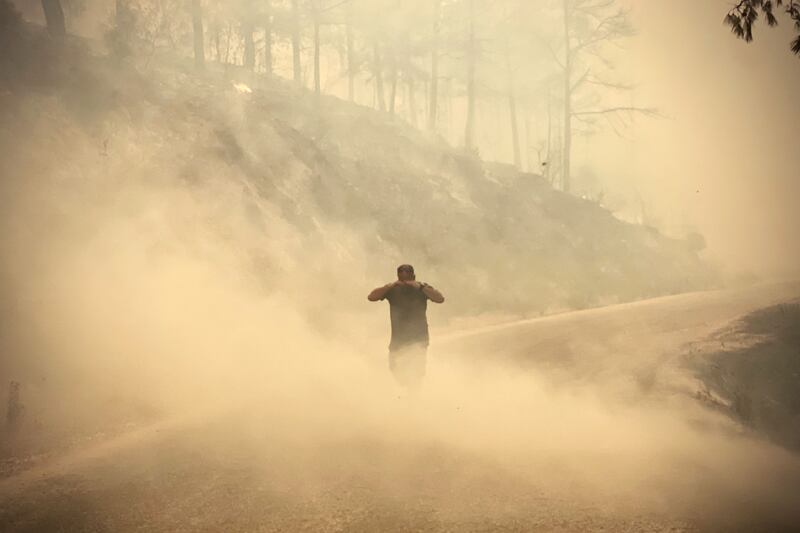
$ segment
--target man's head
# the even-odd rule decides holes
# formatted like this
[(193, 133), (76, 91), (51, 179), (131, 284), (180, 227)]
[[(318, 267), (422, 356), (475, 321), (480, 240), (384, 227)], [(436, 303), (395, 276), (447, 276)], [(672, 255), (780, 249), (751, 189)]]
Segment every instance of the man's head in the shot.
[(413, 266), (408, 264), (404, 264), (397, 267), (397, 276), (400, 281), (410, 281), (415, 280), (415, 275)]

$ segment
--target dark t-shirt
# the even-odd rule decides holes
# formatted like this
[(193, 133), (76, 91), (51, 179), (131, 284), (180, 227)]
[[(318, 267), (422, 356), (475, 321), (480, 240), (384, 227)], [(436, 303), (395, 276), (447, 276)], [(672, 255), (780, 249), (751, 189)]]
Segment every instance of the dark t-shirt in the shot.
[(426, 314), (427, 304), (427, 297), (421, 290), (408, 286), (395, 286), (386, 293), (383, 299), (387, 299), (390, 304), (390, 313), (392, 333), (390, 347), (390, 351), (415, 343), (421, 343), (427, 346), (429, 339), (428, 326)]

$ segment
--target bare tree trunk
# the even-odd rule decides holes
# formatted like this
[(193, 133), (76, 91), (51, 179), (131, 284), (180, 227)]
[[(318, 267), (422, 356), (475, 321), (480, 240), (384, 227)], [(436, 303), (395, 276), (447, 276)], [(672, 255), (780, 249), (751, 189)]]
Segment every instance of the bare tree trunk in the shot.
[(423, 79), (422, 84), (422, 89), (421, 93), (423, 96), (423, 113), (430, 109), (429, 100), (430, 96), (429, 83), (427, 79)]
[(254, 27), (253, 22), (251, 17), (247, 16), (246, 17), (242, 24), (242, 31), (244, 35), (244, 67), (249, 70), (253, 70), (255, 66), (255, 49), (253, 37)]
[(513, 89), (511, 89), (508, 96), (509, 109), (511, 125), (512, 142), (513, 150), (514, 164), (516, 168), (521, 169), (522, 165), (521, 151), (520, 147), (517, 116), (516, 101)]
[(226, 65), (230, 63), (231, 41), (233, 30), (231, 23), (228, 24), (226, 39), (225, 60), (224, 62)]
[(220, 28), (219, 23), (215, 18), (212, 24), (211, 30), (213, 33), (212, 42), (214, 46), (215, 53), (215, 57), (217, 62), (221, 62), (221, 57), (220, 34)]
[(389, 106), (389, 110), (390, 114), (395, 115), (396, 100), (397, 94), (398, 72), (398, 68), (395, 53), (396, 52), (392, 51), (391, 56), (391, 84)]
[(267, 75), (272, 75), (273, 71), (273, 66), (272, 47), (273, 43), (272, 36), (273, 31), (272, 24), (272, 0), (264, 0), (265, 13), (264, 14), (264, 25), (265, 45), (264, 56), (265, 70)]
[(508, 88), (508, 99), (512, 139), (514, 163), (515, 167), (521, 169), (521, 158), (519, 138), (514, 82), (513, 72), (511, 64), (508, 41), (506, 38), (505, 47), (505, 53)]
[(562, 183), (564, 192), (570, 192), (571, 182), (570, 184), (571, 144), (572, 89), (571, 86), (571, 58), (572, 52), (570, 38), (570, 11), (569, 0), (563, 0), (564, 35), (565, 43), (564, 86), (564, 108), (562, 168)]
[(453, 79), (448, 76), (445, 81), (443, 100), (444, 102), (444, 113), (446, 117), (445, 126), (445, 132), (446, 136), (451, 137), (455, 127), (453, 111), (453, 107), (454, 93), (452, 85), (453, 85)]
[(433, 30), (431, 52), (431, 73), (429, 97), (428, 129), (432, 131), (436, 130), (437, 120), (438, 86), (439, 48), (439, 44), (441, 9), (441, 0), (433, 0), (433, 5), (434, 9), (433, 16)]
[(554, 130), (553, 135), (553, 140), (554, 144), (552, 154), (552, 161), (554, 164), (549, 177), (550, 181), (554, 188), (560, 186), (563, 190), (563, 124), (561, 120), (556, 120), (553, 125)]
[(315, 92), (318, 97), (321, 93), (320, 64), (320, 28), (319, 11), (317, 1), (319, 0), (312, 0), (312, 15), (314, 30), (314, 82)]
[(42, 0), (42, 5), (46, 20), (47, 30), (52, 37), (60, 39), (66, 36), (64, 13), (61, 5), (60, 0)]
[(476, 60), (475, 23), (475, 0), (469, 0), (469, 35), (467, 55), (467, 116), (465, 128), (465, 139), (464, 143), (466, 151), (471, 151), (474, 147), (475, 96), (475, 80)]
[(346, 35), (347, 59), (348, 81), (348, 98), (352, 103), (355, 99), (355, 79), (356, 61), (355, 56), (356, 52), (354, 44), (353, 17), (353, 1), (351, 0), (348, 4), (347, 10)]
[(552, 113), (551, 92), (548, 86), (547, 109), (547, 128), (546, 151), (546, 163), (544, 171), (545, 178), (549, 180), (552, 162), (551, 156), (552, 144)]
[(198, 69), (203, 69), (205, 64), (204, 47), (204, 33), (201, 0), (193, 0), (191, 5), (193, 28), (194, 54), (195, 64)]
[(292, 41), (293, 63), (293, 77), (295, 84), (302, 85), (302, 71), (301, 67), (300, 40), (300, 20), (298, 0), (292, 0), (291, 4), (292, 8)]
[(386, 103), (383, 82), (381, 54), (378, 42), (376, 40), (373, 44), (374, 59), (373, 63), (375, 83), (377, 94), (376, 93), (378, 107), (380, 111), (386, 111)]
[(530, 136), (531, 122), (530, 112), (526, 110), (525, 117), (525, 149), (524, 151), (525, 155), (524, 168), (526, 172), (532, 172), (533, 167), (531, 159), (531, 140)]
[(418, 124), (416, 108), (415, 85), (413, 75), (409, 70), (406, 75), (407, 87), (407, 95), (409, 119), (411, 124), (416, 128)]

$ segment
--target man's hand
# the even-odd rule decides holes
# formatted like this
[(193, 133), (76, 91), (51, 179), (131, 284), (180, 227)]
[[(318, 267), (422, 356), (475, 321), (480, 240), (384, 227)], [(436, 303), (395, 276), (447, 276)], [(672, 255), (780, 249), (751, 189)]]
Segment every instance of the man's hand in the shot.
[(429, 285), (425, 284), (422, 289), (422, 291), (429, 299), (435, 303), (444, 303), (444, 296), (436, 289)]
[(383, 299), (390, 290), (397, 286), (403, 285), (402, 281), (396, 280), (398, 281), (391, 282), (381, 287), (374, 289), (367, 297), (369, 301), (378, 301)]
[(420, 289), (422, 285), (420, 282), (413, 280), (407, 280), (405, 281), (400, 281), (401, 284), (411, 287), (418, 290)]

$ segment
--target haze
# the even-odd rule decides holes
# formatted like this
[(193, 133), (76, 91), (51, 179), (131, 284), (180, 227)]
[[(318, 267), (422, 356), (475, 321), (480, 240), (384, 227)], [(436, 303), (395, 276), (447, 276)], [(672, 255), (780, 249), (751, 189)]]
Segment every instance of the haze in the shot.
[[(789, 49), (797, 31), (781, 9), (775, 29), (759, 21), (752, 44), (735, 38), (721, 20), (732, 6), (728, 2), (573, 0), (255, 1), (45, 0), (41, 3), (0, 0), (0, 291), (0, 379), (6, 415), (0, 440), (0, 529), (15, 531), (794, 531), (800, 523), (795, 497), (800, 486), (799, 365), (800, 285), (797, 130), (800, 59)], [(431, 339), (423, 388), (411, 392), (396, 382), (386, 361), (390, 330), (388, 303), (366, 301), (369, 291), (393, 281), (402, 262), (445, 295), (444, 304), (427, 303)], [(567, 79), (576, 90), (565, 98), (564, 30), (575, 49)], [(315, 69), (315, 20), (319, 25), (319, 70)], [(55, 5), (64, 10), (63, 33), (52, 14)], [(612, 30), (595, 43), (595, 23)]]

